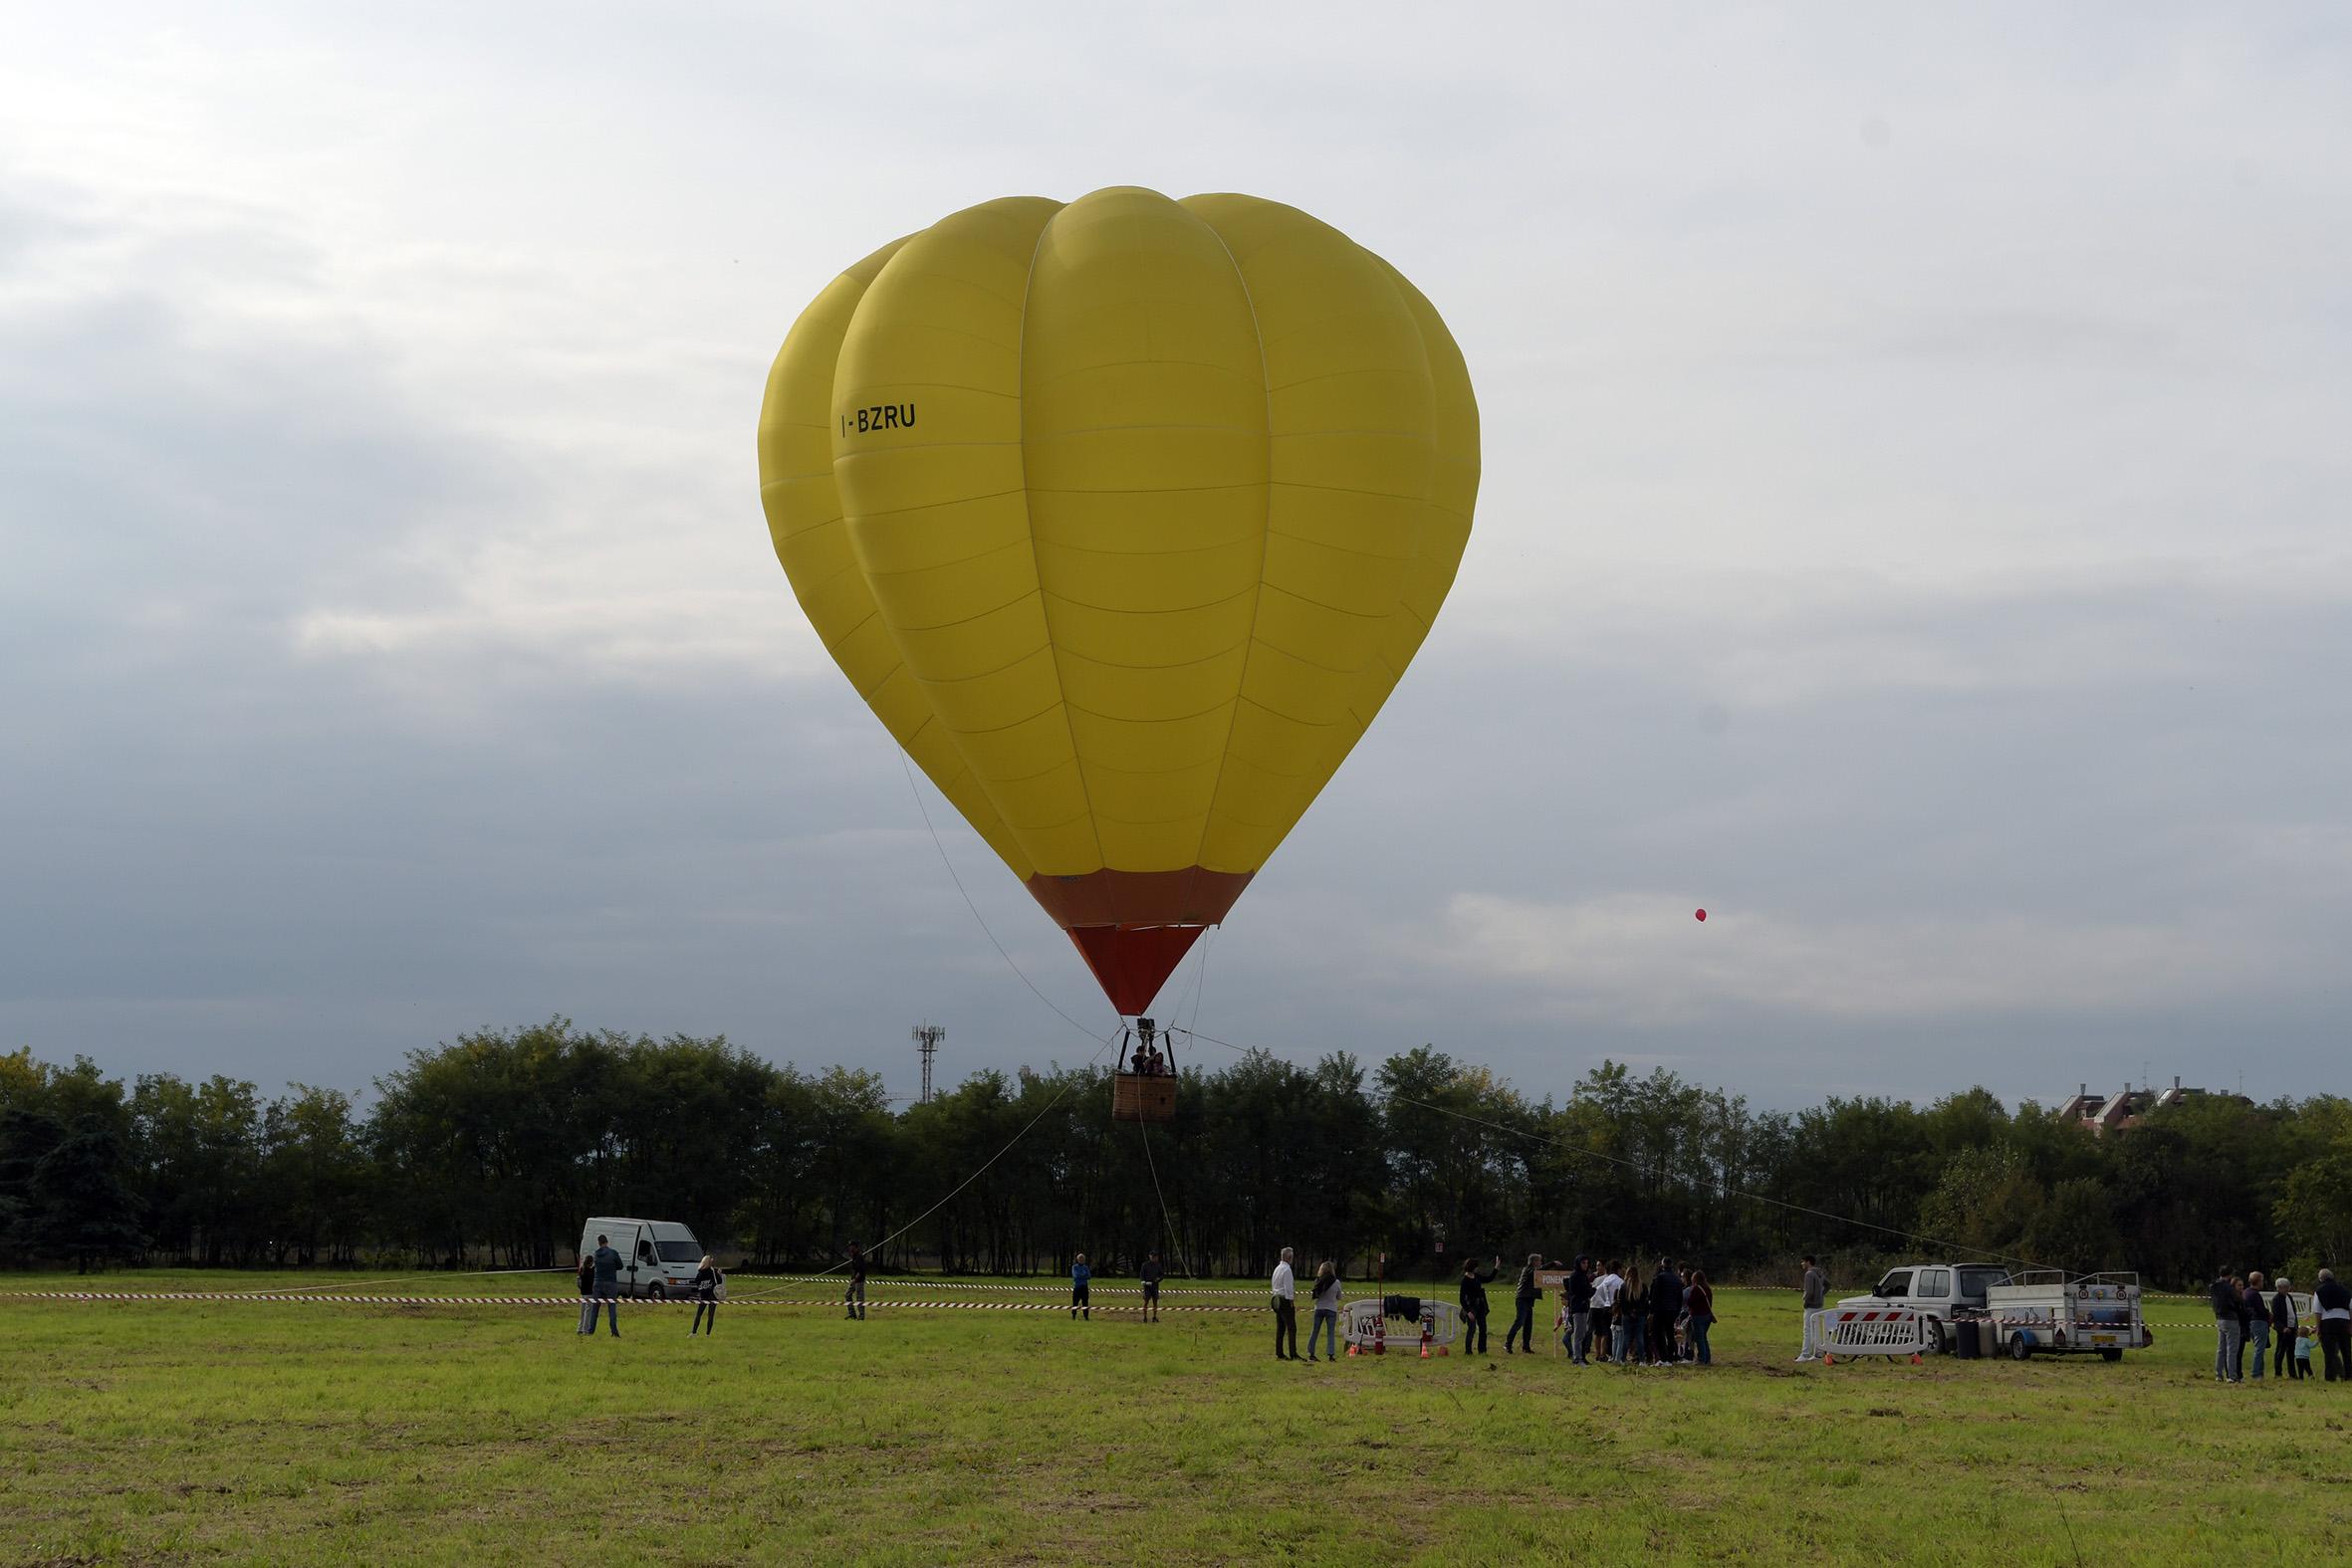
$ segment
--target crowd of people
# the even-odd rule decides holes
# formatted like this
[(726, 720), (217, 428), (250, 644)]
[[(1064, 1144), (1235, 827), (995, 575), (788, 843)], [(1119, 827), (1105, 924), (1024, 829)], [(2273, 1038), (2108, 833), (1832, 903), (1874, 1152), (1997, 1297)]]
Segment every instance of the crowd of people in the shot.
[(2313, 1326), (2305, 1329), (2288, 1277), (2267, 1281), (2259, 1269), (2242, 1275), (2225, 1268), (2208, 1287), (2217, 1330), (2216, 1379), (2231, 1384), (2247, 1381), (2250, 1351), (2250, 1380), (2263, 1381), (2267, 1358), (2270, 1376), (2298, 1380), (2308, 1378), (2315, 1348), (2327, 1382), (2352, 1382), (2352, 1289), (2336, 1279), (2332, 1269), (2321, 1268), (2312, 1295)]
[[(1580, 1255), (1565, 1269), (1551, 1265), (1562, 1281), (1551, 1331), (1573, 1365), (1611, 1364), (1626, 1368), (1712, 1365), (1710, 1331), (1718, 1319), (1716, 1294), (1703, 1269), (1663, 1255), (1655, 1271), (1645, 1278), (1637, 1265)], [(1293, 1249), (1285, 1247), (1273, 1274), (1271, 1304), (1275, 1319), (1277, 1359), (1315, 1362), (1318, 1336), (1336, 1359), (1341, 1282), (1331, 1260), (1320, 1263), (1311, 1283), (1312, 1316), (1306, 1355), (1298, 1356), (1296, 1345), (1296, 1283)], [(1490, 1354), (1488, 1285), (1498, 1277), (1503, 1262), (1498, 1254), (1485, 1265), (1466, 1258), (1457, 1286), (1464, 1353)], [(1544, 1295), (1542, 1254), (1529, 1254), (1515, 1283), (1515, 1314), (1506, 1336), (1506, 1354), (1534, 1353), (1535, 1308)]]

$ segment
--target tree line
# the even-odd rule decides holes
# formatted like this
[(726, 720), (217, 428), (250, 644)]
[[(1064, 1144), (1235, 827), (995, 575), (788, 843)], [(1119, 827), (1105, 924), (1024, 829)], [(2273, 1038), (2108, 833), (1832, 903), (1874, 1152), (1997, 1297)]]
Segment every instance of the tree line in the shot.
[(1560, 1099), (1531, 1100), (1478, 1065), (1425, 1045), (1370, 1065), (1342, 1051), (1303, 1065), (1256, 1051), (1185, 1063), (1174, 1122), (1148, 1128), (1110, 1120), (1107, 1071), (1091, 1064), (978, 1073), (926, 1103), (894, 1107), (872, 1071), (779, 1067), (719, 1037), (632, 1037), (556, 1020), (418, 1049), (365, 1095), (296, 1083), (274, 1096), (231, 1076), (111, 1078), (89, 1058), (52, 1065), (25, 1048), (0, 1057), (0, 1242), (11, 1265), (552, 1267), (566, 1262), (589, 1214), (673, 1219), (756, 1268), (819, 1267), (887, 1236), (878, 1265), (989, 1273), (1059, 1271), (1081, 1250), (1104, 1272), (1158, 1250), (1174, 1272), (1259, 1274), (1286, 1244), (1362, 1269), (1377, 1251), (1404, 1277), (1451, 1271), (1462, 1256), (1674, 1251), (1725, 1277), (1764, 1277), (1802, 1250), (1839, 1256), (1849, 1279), (1894, 1256), (1957, 1252), (2072, 1269), (2135, 1268), (2152, 1284), (2190, 1286), (2227, 1263), (2310, 1272), (2352, 1260), (2352, 1100), (2193, 1098), (2101, 1139), (2028, 1100), (2011, 1109), (1980, 1087), (1921, 1106), (1882, 1098), (1832, 1098), (1803, 1111), (1766, 1111), (1669, 1072), (1602, 1063)]

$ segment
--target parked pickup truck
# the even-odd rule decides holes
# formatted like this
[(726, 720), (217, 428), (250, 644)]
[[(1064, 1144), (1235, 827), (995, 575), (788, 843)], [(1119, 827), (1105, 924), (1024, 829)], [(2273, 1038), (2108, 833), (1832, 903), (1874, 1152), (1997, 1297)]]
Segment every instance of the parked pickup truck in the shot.
[(1918, 1311), (1934, 1331), (1933, 1340), (1940, 1351), (1954, 1348), (1953, 1324), (1957, 1317), (1979, 1318), (1987, 1311), (1989, 1290), (2007, 1284), (2010, 1273), (1999, 1264), (1944, 1262), (1920, 1262), (1889, 1270), (1868, 1294), (1843, 1298), (1837, 1304), (1842, 1307), (1904, 1307)]

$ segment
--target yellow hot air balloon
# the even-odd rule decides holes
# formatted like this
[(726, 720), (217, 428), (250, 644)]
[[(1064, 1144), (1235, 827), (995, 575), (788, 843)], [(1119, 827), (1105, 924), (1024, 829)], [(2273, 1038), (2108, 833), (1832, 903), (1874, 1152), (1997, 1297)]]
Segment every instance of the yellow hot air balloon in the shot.
[(1362, 735), (1422, 641), (1452, 582), (1470, 528), (1479, 471), (1477, 408), (1461, 352), (1428, 300), (1381, 258), (1298, 209), (1244, 195), (1167, 196), (1118, 186), (1068, 202), (1017, 196), (976, 205), (874, 252), (839, 276), (801, 314), (772, 366), (758, 434), (763, 501), (776, 553), (823, 643), (890, 733), (1073, 940), (1119, 1012), (1141, 1013), (1202, 930), (1220, 921)]

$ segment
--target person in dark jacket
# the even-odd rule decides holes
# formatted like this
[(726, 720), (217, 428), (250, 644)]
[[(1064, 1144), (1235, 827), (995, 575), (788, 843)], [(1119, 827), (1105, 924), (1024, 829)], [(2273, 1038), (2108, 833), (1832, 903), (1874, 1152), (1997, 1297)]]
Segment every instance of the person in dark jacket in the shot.
[(2314, 1295), (2319, 1345), (2324, 1363), (2325, 1381), (2352, 1381), (2352, 1291), (2337, 1279), (2331, 1269), (2322, 1268), (2319, 1273)]
[(617, 1337), (617, 1276), (622, 1260), (619, 1253), (609, 1245), (607, 1236), (598, 1234), (596, 1247), (591, 1255), (593, 1271), (593, 1298), (588, 1309), (589, 1332), (592, 1337), (596, 1304), (600, 1301), (607, 1315), (608, 1327), (612, 1336)]
[(1526, 1350), (1532, 1353), (1533, 1310), (1541, 1294), (1536, 1275), (1541, 1265), (1541, 1253), (1530, 1253), (1518, 1278), (1515, 1293), (1515, 1319), (1507, 1333), (1506, 1352), (1511, 1355), (1515, 1341), (1521, 1342)]
[(1071, 1293), (1070, 1315), (1074, 1320), (1082, 1314), (1090, 1322), (1090, 1268), (1081, 1252), (1075, 1254), (1071, 1268)]
[(1482, 1273), (1474, 1259), (1465, 1258), (1459, 1285), (1459, 1309), (1464, 1322), (1464, 1354), (1491, 1354), (1488, 1341), (1489, 1300), (1484, 1285), (1496, 1279), (1501, 1261), (1498, 1254)]
[(1154, 1251), (1148, 1254), (1139, 1271), (1141, 1285), (1143, 1321), (1158, 1321), (1160, 1286), (1164, 1273), (1158, 1252)]
[(2238, 1352), (2241, 1345), (2241, 1296), (2230, 1270), (2224, 1269), (2209, 1286), (2209, 1296), (2217, 1334), (2216, 1375), (2218, 1380), (2233, 1383), (2239, 1381)]
[(1661, 1257), (1658, 1269), (1651, 1282), (1649, 1297), (1650, 1319), (1650, 1364), (1654, 1366), (1671, 1366), (1678, 1360), (1676, 1324), (1683, 1310), (1686, 1284), (1670, 1258)]
[(707, 1311), (710, 1335), (715, 1335), (718, 1292), (724, 1276), (707, 1253), (702, 1258), (692, 1282), (692, 1287), (696, 1301), (695, 1311), (689, 1333), (692, 1338), (702, 1327)]
[(848, 1319), (863, 1320), (865, 1315), (866, 1262), (860, 1243), (853, 1241), (849, 1244), (847, 1263), (848, 1278), (844, 1298)]
[(1568, 1335), (1566, 1345), (1573, 1365), (1587, 1365), (1591, 1337), (1590, 1312), (1593, 1294), (1593, 1278), (1590, 1258), (1579, 1254), (1564, 1286), (1568, 1316)]
[(2258, 1270), (2248, 1274), (2243, 1294), (2241, 1322), (2244, 1346), (2250, 1353), (2252, 1362), (2251, 1380), (2260, 1381), (2265, 1377), (2265, 1365), (2269, 1348), (2270, 1326), (2268, 1307), (2262, 1293), (2264, 1275)]
[(2307, 1375), (2307, 1361), (2297, 1359), (2294, 1353), (2298, 1329), (2298, 1320), (2290, 1290), (2290, 1281), (2282, 1275), (2275, 1282), (2275, 1292), (2269, 1304), (2274, 1344), (2273, 1375), (2297, 1379)]

